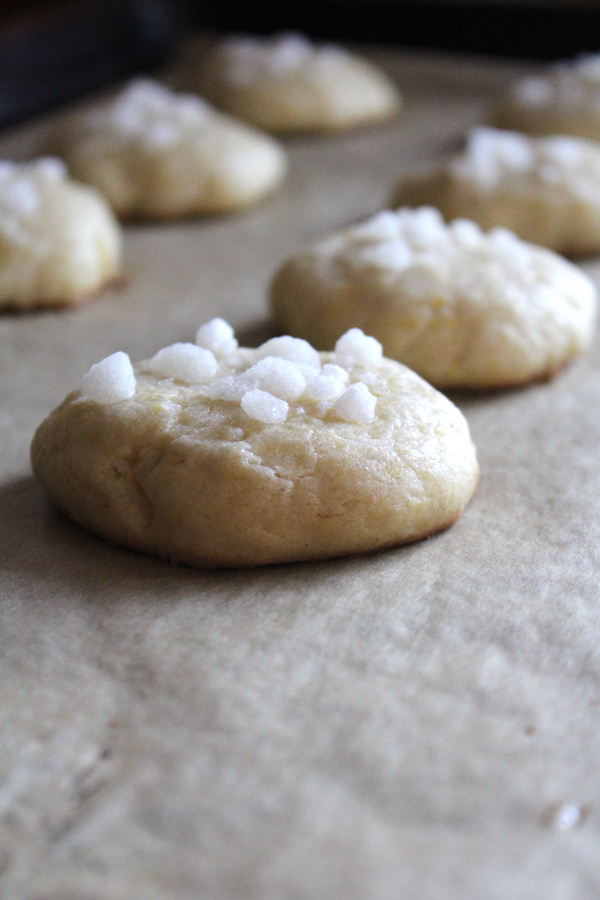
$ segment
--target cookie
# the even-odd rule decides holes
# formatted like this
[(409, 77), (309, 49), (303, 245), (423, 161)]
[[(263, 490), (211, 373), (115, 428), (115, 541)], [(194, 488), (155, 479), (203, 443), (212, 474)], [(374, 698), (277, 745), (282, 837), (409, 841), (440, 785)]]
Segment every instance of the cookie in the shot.
[(454, 523), (471, 497), (479, 477), (476, 455), (464, 416), (451, 402), (406, 367), (382, 357), (380, 344), (355, 328), (340, 338), (333, 352), (320, 354), (306, 342), (289, 336), (271, 339), (257, 349), (239, 348), (230, 327), (218, 318), (199, 328), (195, 343), (173, 344), (133, 367), (126, 353), (117, 352), (91, 368), (80, 385), (39, 427), (33, 439), (31, 455), (34, 473), (54, 504), (80, 525), (113, 542), (172, 561), (200, 567), (248, 566), (366, 553), (420, 539)]
[(324, 349), (332, 347), (338, 333), (350, 327), (359, 327), (381, 341), (387, 356), (402, 361), (438, 387), (486, 389), (506, 387), (548, 377), (583, 350), (593, 337), (597, 289), (583, 272), (553, 252), (521, 241), (510, 231), (498, 227), (485, 234), (474, 222), (459, 218), (447, 226), (436, 209), (425, 207), (381, 212), (368, 221), (332, 235), (291, 256), (281, 266), (272, 280), (270, 293), (275, 325)]
[(74, 115), (52, 137), (76, 178), (94, 185), (104, 193), (119, 216), (154, 219), (237, 210), (257, 202), (276, 188), (283, 180), (286, 170), (286, 152), (275, 139), (216, 111), (197, 96), (175, 93), (149, 79), (140, 79), (131, 83), (114, 99), (99, 107)]
[(331, 45), (314, 46), (305, 36), (294, 33), (284, 33), (270, 38), (234, 37), (224, 41), (188, 66), (190, 84), (218, 107), (255, 125), (275, 133), (310, 131), (336, 131), (385, 120), (397, 114), (402, 106), (400, 92), (390, 78), (376, 65), (337, 46)]
[(539, 135), (570, 134), (600, 142), (600, 54), (587, 54), (573, 61), (559, 63), (549, 68), (546, 74), (523, 78), (517, 81), (501, 100), (493, 112), (492, 117), (493, 124), (499, 127)]
[(477, 128), (469, 135), (465, 152), (445, 163), (403, 178), (393, 194), (392, 206), (436, 206), (447, 220), (462, 217), (472, 219), (485, 229), (502, 225), (526, 240), (565, 254), (578, 255), (600, 251), (600, 144), (571, 136), (531, 137), (522, 134), (489, 128)]
[(121, 237), (119, 225), (103, 198), (93, 189), (70, 180), (61, 161), (53, 158), (41, 158), (31, 163), (18, 163), (6, 160), (0, 161), (0, 307), (19, 309), (77, 304), (119, 277), (121, 268)]

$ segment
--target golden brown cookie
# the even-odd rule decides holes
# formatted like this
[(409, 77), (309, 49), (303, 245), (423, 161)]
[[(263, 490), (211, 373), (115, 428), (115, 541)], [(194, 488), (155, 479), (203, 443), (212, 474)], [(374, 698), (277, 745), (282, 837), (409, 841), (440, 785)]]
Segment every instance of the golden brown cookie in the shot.
[(256, 349), (238, 348), (231, 329), (220, 319), (199, 328), (196, 343), (171, 345), (133, 368), (127, 355), (119, 351), (93, 367), (76, 390), (39, 426), (32, 444), (33, 471), (53, 502), (76, 522), (112, 542), (198, 567), (247, 566), (365, 553), (413, 541), (447, 527), (458, 518), (477, 485), (478, 467), (467, 424), (459, 409), (406, 367), (382, 357), (380, 344), (355, 329), (340, 338), (333, 353), (318, 354), (307, 342), (289, 336), (272, 339)]

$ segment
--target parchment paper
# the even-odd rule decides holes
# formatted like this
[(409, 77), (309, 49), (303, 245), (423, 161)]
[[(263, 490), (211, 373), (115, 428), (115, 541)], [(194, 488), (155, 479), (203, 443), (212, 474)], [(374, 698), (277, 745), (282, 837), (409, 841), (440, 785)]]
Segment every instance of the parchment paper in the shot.
[[(600, 593), (598, 578), (600, 523), (600, 379), (598, 346), (550, 383), (484, 397), (454, 397), (468, 418), (480, 457), (483, 478), (475, 498), (456, 526), (429, 541), (369, 557), (241, 571), (203, 572), (171, 565), (103, 543), (53, 512), (30, 474), (28, 448), (34, 429), (95, 361), (120, 348), (138, 359), (175, 340), (190, 340), (198, 324), (220, 314), (250, 341), (269, 334), (265, 287), (276, 264), (308, 240), (382, 208), (400, 171), (455, 149), (468, 127), (482, 120), (491, 97), (522, 68), (508, 63), (373, 51), (406, 91), (406, 114), (394, 124), (338, 137), (289, 139), (290, 173), (286, 186), (260, 207), (240, 215), (125, 228), (127, 284), (74, 311), (1, 316), (0, 597), (1, 630), (0, 895), (9, 900), (313, 900), (596, 900), (600, 895)], [(27, 156), (45, 124), (40, 121), (2, 138), (4, 155)], [(600, 277), (600, 266), (592, 260), (584, 268)], [(575, 803), (572, 821), (560, 804)]]

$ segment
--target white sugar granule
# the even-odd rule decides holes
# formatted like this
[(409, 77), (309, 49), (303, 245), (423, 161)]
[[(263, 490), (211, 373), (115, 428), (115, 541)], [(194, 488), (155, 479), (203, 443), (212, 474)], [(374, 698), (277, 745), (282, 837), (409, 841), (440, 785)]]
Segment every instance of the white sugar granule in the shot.
[(540, 141), (540, 154), (544, 159), (552, 162), (569, 169), (574, 169), (579, 165), (582, 158), (584, 144), (577, 138), (564, 135), (558, 136), (551, 136)]
[(281, 399), (288, 401), (294, 401), (299, 397), (306, 385), (306, 380), (300, 368), (295, 362), (279, 357), (269, 356), (262, 359), (245, 373), (246, 377), (255, 379), (259, 388)]
[(349, 379), (349, 375), (347, 371), (337, 364), (328, 363), (323, 366), (321, 372), (315, 372), (313, 379), (307, 379), (307, 386), (305, 390), (304, 395), (307, 399), (319, 402), (322, 401), (335, 399), (344, 391)]
[(225, 356), (234, 351), (238, 346), (238, 342), (234, 335), (234, 330), (223, 318), (216, 317), (203, 325), (197, 330), (195, 340), (198, 345), (210, 351), (216, 356)]
[(245, 377), (245, 373), (235, 374), (225, 375), (217, 379), (208, 386), (206, 392), (212, 399), (230, 402), (240, 402), (244, 394), (256, 386), (250, 378)]
[(524, 171), (532, 167), (536, 158), (531, 140), (520, 133), (485, 127), (473, 129), (468, 138), (466, 156), (469, 162), (474, 168), (477, 176), (483, 181), (495, 181), (503, 170), (515, 172)]
[(267, 424), (280, 424), (286, 421), (289, 409), (288, 403), (284, 400), (278, 398), (265, 391), (258, 389), (253, 389), (246, 392), (241, 399), (241, 406), (244, 411), (251, 418)]
[(375, 240), (390, 240), (399, 237), (399, 221), (397, 212), (389, 210), (383, 210), (373, 216), (353, 229), (353, 234), (357, 239), (368, 238)]
[(397, 214), (400, 225), (400, 234), (409, 245), (416, 249), (428, 249), (433, 244), (447, 241), (447, 230), (441, 213), (436, 208), (424, 206), (417, 209), (401, 208)]
[(125, 352), (117, 351), (91, 367), (89, 371), (83, 376), (81, 385), (82, 397), (104, 405), (120, 402), (134, 395), (136, 387), (136, 381), (134, 371), (129, 357)]
[(305, 363), (320, 368), (320, 357), (318, 352), (305, 340), (289, 336), (281, 336), (269, 340), (263, 344), (257, 349), (256, 354), (257, 358), (261, 359), (269, 356), (280, 357), (299, 364)]
[(16, 172), (18, 168), (18, 164), (10, 160), (1, 159), (0, 162), (0, 181), (7, 179), (11, 176)]
[(371, 243), (358, 248), (357, 253), (357, 259), (363, 265), (369, 265), (378, 268), (386, 268), (396, 270), (400, 270), (411, 264), (414, 260), (414, 251), (400, 237), (395, 239), (382, 241), (378, 243)]
[(382, 346), (375, 338), (365, 335), (360, 328), (352, 328), (338, 339), (335, 346), (335, 352), (340, 362), (344, 365), (376, 365), (382, 360)]
[(213, 353), (192, 343), (176, 343), (158, 351), (147, 364), (147, 369), (156, 375), (164, 377), (171, 377), (189, 384), (199, 384), (209, 382), (215, 375), (218, 367), (216, 359)]
[(502, 227), (495, 227), (489, 231), (487, 237), (489, 243), (495, 252), (511, 263), (523, 268), (526, 268), (532, 264), (532, 255), (529, 246), (521, 240), (511, 231)]
[(264, 45), (264, 61), (272, 74), (283, 74), (292, 70), (306, 62), (313, 54), (314, 50), (309, 40), (303, 35), (297, 33), (289, 32), (281, 35), (268, 44)]
[(333, 408), (335, 413), (342, 419), (349, 422), (360, 424), (367, 424), (373, 421), (375, 413), (376, 397), (372, 395), (366, 385), (362, 383), (356, 383), (347, 388), (335, 403)]
[(67, 169), (65, 164), (62, 160), (55, 157), (41, 157), (32, 163), (32, 167), (36, 174), (49, 181), (57, 182), (67, 177)]
[(94, 128), (100, 129), (108, 127), (119, 133), (122, 138), (141, 140), (150, 147), (159, 148), (169, 146), (181, 138), (182, 133), (191, 127), (204, 124), (210, 112), (210, 106), (198, 96), (187, 94), (176, 94), (160, 84), (149, 79), (138, 79), (129, 84), (114, 101), (103, 109), (93, 111), (87, 118), (87, 122)]
[(24, 171), (10, 179), (6, 179), (0, 183), (0, 204), (3, 209), (20, 218), (32, 217), (39, 209), (40, 197), (39, 190), (32, 177)]
[(473, 247), (481, 243), (482, 232), (479, 226), (474, 222), (467, 219), (459, 218), (450, 223), (449, 230), (458, 244), (462, 247), (466, 249)]
[(561, 832), (568, 832), (573, 830), (581, 824), (585, 817), (585, 810), (580, 804), (571, 802), (563, 802), (553, 809), (550, 818), (551, 827), (555, 830)]
[(515, 86), (514, 93), (515, 97), (528, 106), (540, 106), (548, 103), (552, 99), (553, 93), (551, 85), (541, 77), (533, 77), (524, 79)]
[(344, 385), (348, 384), (349, 375), (346, 369), (339, 365), (331, 363), (326, 363), (321, 370), (321, 374), (341, 380)]
[(228, 77), (234, 82), (243, 84), (265, 75), (280, 77), (286, 75), (313, 58), (315, 51), (312, 44), (305, 36), (290, 32), (278, 35), (273, 38), (264, 40), (253, 38), (233, 38), (225, 42), (222, 49), (228, 66)]
[(144, 141), (150, 147), (154, 147), (158, 149), (173, 146), (179, 139), (181, 134), (181, 130), (176, 123), (169, 121), (163, 121), (159, 120), (150, 122), (145, 126), (144, 135)]
[(317, 402), (328, 400), (332, 400), (338, 397), (342, 394), (346, 387), (345, 381), (332, 375), (320, 374), (307, 384), (304, 395), (307, 399)]

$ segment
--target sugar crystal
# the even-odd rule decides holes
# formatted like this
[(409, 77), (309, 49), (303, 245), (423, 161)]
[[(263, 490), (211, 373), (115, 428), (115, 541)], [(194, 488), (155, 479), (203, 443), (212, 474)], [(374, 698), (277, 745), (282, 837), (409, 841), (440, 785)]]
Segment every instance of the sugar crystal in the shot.
[(322, 374), (331, 377), (341, 380), (344, 385), (348, 383), (349, 377), (347, 370), (337, 364), (327, 363), (322, 367)]
[(65, 164), (62, 160), (55, 157), (47, 156), (49, 157), (42, 157), (34, 161), (33, 166), (34, 170), (37, 174), (50, 181), (59, 181), (66, 177), (67, 173), (67, 169)]
[(474, 222), (463, 218), (459, 218), (450, 223), (449, 228), (454, 237), (459, 245), (465, 248), (473, 247), (480, 243), (482, 235), (480, 227)]
[(207, 392), (211, 398), (231, 402), (239, 402), (247, 391), (255, 387), (253, 379), (246, 377), (245, 373), (237, 374), (225, 375), (219, 378), (215, 379), (209, 387)]
[(298, 398), (306, 386), (306, 381), (299, 366), (291, 361), (280, 357), (268, 356), (259, 361), (249, 370), (245, 373), (247, 377), (255, 378), (259, 388), (283, 400), (292, 401)]
[(22, 171), (16, 177), (3, 181), (1, 185), (0, 203), (2, 208), (20, 217), (28, 217), (34, 215), (39, 208), (40, 196), (38, 188), (29, 175)]
[(242, 398), (241, 402), (241, 406), (244, 411), (251, 418), (267, 424), (280, 424), (286, 421), (289, 408), (288, 403), (284, 400), (277, 398), (265, 391), (258, 389), (253, 389), (246, 392)]
[(436, 208), (424, 206), (417, 209), (401, 209), (398, 214), (403, 236), (408, 243), (417, 248), (426, 248), (436, 241), (446, 241), (446, 228), (440, 212)]
[(307, 341), (287, 335), (270, 339), (259, 347), (256, 352), (257, 359), (261, 359), (270, 356), (280, 357), (299, 364), (304, 363), (311, 365), (320, 367), (320, 358), (319, 354)]
[(106, 405), (122, 401), (134, 395), (136, 387), (136, 381), (134, 372), (129, 356), (124, 352), (118, 351), (92, 366), (89, 371), (83, 376), (81, 385), (83, 398), (92, 400), (100, 404)]
[(354, 365), (376, 365), (382, 360), (382, 346), (375, 338), (365, 335), (360, 328), (352, 328), (338, 339), (335, 346), (336, 354), (343, 364)]
[(218, 365), (213, 353), (192, 343), (176, 343), (158, 351), (147, 364), (147, 368), (154, 374), (163, 377), (171, 377), (189, 384), (198, 384), (208, 382), (215, 376)]
[(396, 238), (362, 246), (358, 249), (357, 256), (362, 265), (370, 265), (380, 268), (388, 268), (394, 270), (399, 270), (409, 265), (414, 260), (414, 253), (405, 241), (400, 238)]
[(340, 396), (345, 389), (346, 385), (344, 380), (333, 375), (328, 375), (323, 373), (319, 375), (307, 384), (304, 394), (306, 398), (315, 402), (334, 399)]
[(397, 213), (390, 210), (383, 210), (376, 214), (366, 221), (355, 227), (354, 232), (354, 236), (362, 238), (371, 238), (377, 240), (393, 239), (398, 237), (399, 233), (399, 221)]
[(552, 86), (545, 80), (539, 77), (531, 77), (524, 79), (515, 86), (514, 92), (514, 96), (526, 105), (535, 106), (542, 105), (551, 101), (553, 94)]
[(203, 325), (197, 330), (195, 340), (198, 345), (213, 352), (216, 356), (224, 356), (234, 351), (238, 347), (238, 342), (234, 335), (234, 330), (223, 318), (216, 317)]
[(336, 414), (343, 420), (359, 424), (367, 424), (373, 421), (375, 413), (376, 397), (371, 394), (367, 386), (362, 383), (355, 383), (345, 390), (336, 402), (333, 408)]

